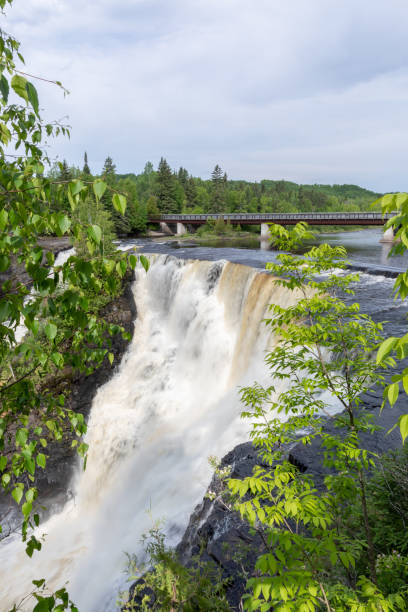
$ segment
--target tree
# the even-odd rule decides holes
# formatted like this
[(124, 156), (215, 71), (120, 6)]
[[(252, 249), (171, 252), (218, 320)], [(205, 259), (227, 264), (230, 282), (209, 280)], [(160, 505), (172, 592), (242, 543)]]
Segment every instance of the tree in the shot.
[[(256, 467), (252, 476), (242, 479), (229, 479), (228, 486), (237, 499), (236, 508), (262, 537), (265, 549), (256, 562), (257, 574), (248, 581), (250, 592), (244, 601), (247, 610), (387, 610), (406, 609), (403, 592), (383, 594), (378, 587), (375, 550), (367, 500), (367, 470), (375, 465), (375, 455), (364, 448), (360, 435), (376, 430), (370, 415), (360, 409), (360, 394), (382, 379), (370, 356), (380, 341), (382, 326), (359, 312), (359, 304), (346, 305), (335, 293), (352, 293), (351, 283), (357, 280), (356, 275), (326, 275), (331, 269), (346, 267), (344, 247), (321, 246), (313, 248), (300, 258), (283, 252), (277, 256), (278, 262), (267, 266), (276, 277), (276, 284), (295, 292), (292, 306), (270, 306), (271, 316), (265, 321), (280, 342), (266, 357), (273, 380), (280, 381), (280, 392), (273, 386), (264, 388), (257, 384), (242, 389), (243, 416), (252, 420), (252, 440), (260, 452), (263, 464)], [(302, 472), (284, 457), (284, 449), (298, 441), (308, 444), (317, 440), (323, 454), (326, 473), (318, 488), (315, 480)], [(299, 224), (292, 232), (278, 226), (270, 226), (278, 248), (286, 250), (298, 247), (302, 240), (311, 236), (304, 224)], [(354, 525), (349, 528), (344, 507), (360, 498), (364, 535), (362, 541), (356, 541)], [(335, 427), (325, 428), (321, 415), (330, 414), (322, 393), (330, 391), (345, 411), (334, 417)], [(366, 557), (366, 572), (359, 577), (354, 575), (355, 562)]]
[[(38, 95), (34, 84), (16, 69), (15, 58), (21, 58), (18, 41), (0, 31), (0, 183), (2, 195), (0, 203), (0, 358), (0, 487), (21, 510), (22, 521), (21, 533), (29, 558), (44, 545), (29, 531), (39, 523), (36, 477), (39, 471), (46, 467), (50, 443), (62, 440), (68, 429), (76, 435), (75, 444), (80, 455), (85, 456), (87, 448), (81, 438), (86, 429), (83, 417), (66, 407), (64, 392), (55, 397), (52, 384), (53, 376), (68, 368), (88, 374), (109, 358), (109, 337), (124, 330), (102, 319), (95, 302), (95, 294), (99, 304), (109, 301), (121, 290), (122, 279), (128, 268), (136, 266), (137, 256), (116, 252), (109, 256), (104, 253), (103, 230), (95, 217), (77, 218), (83, 205), (88, 211), (90, 196), (97, 207), (109, 186), (101, 180), (86, 183), (78, 178), (68, 179), (66, 162), (60, 165), (60, 175), (57, 179), (45, 176), (45, 165), (49, 162), (41, 144), (42, 138), (68, 134), (67, 126), (43, 122), (40, 114)], [(55, 255), (40, 246), (39, 237), (45, 234), (70, 237), (73, 241), (83, 241), (88, 256), (72, 255), (62, 266), (55, 266)], [(77, 610), (63, 587), (54, 594), (47, 593), (45, 580), (34, 581), (33, 595), (38, 610)], [(126, 211), (126, 197), (113, 193), (113, 207), (122, 214)], [(54, 198), (69, 201), (70, 214), (50, 206), (50, 202)], [(23, 323), (27, 332), (21, 342), (16, 336), (16, 330)], [(16, 272), (16, 264), (24, 269), (28, 280), (23, 282)], [(10, 87), (20, 103), (8, 103)], [(13, 145), (17, 156), (10, 161), (6, 152)], [(12, 0), (0, 0), (0, 9), (12, 4)]]
[(114, 182), (116, 173), (116, 167), (111, 157), (108, 156), (105, 160), (104, 165), (102, 171), (102, 176), (106, 182), (111, 183), (109, 182)]
[(217, 164), (214, 169), (211, 176), (212, 185), (211, 194), (211, 212), (216, 213), (220, 213), (224, 211), (225, 203), (226, 173), (224, 176), (221, 167)]
[(91, 172), (88, 163), (88, 159), (87, 152), (85, 152), (84, 155), (84, 164), (83, 169), (82, 171), (85, 176), (90, 176), (91, 174)]
[(158, 198), (158, 205), (161, 212), (165, 214), (170, 213), (176, 213), (181, 211), (180, 202), (177, 202), (176, 197), (176, 179), (170, 167), (165, 158), (161, 157), (158, 168), (156, 186), (156, 194)]
[[(387, 194), (374, 202), (373, 206), (381, 206), (383, 214), (395, 213), (385, 224), (384, 229), (393, 228), (395, 235), (395, 240), (389, 255), (401, 255), (406, 252), (408, 245), (408, 193), (398, 193), (396, 194)], [(380, 346), (377, 355), (377, 363), (390, 368), (394, 367), (397, 359), (401, 360), (406, 357), (408, 349), (408, 338), (405, 334), (402, 338), (392, 337), (387, 338)], [(388, 385), (384, 391), (384, 405), (387, 401), (392, 407), (398, 399), (401, 385), (406, 393), (408, 389), (408, 373), (405, 368), (402, 373), (392, 377), (392, 383)], [(397, 276), (394, 286), (395, 296), (405, 300), (408, 295), (408, 275), (406, 271)], [(400, 416), (398, 423), (403, 442), (408, 438), (408, 414)]]
[(147, 212), (148, 218), (156, 218), (160, 217), (160, 211), (158, 207), (157, 197), (153, 195), (151, 195), (148, 200), (147, 203)]

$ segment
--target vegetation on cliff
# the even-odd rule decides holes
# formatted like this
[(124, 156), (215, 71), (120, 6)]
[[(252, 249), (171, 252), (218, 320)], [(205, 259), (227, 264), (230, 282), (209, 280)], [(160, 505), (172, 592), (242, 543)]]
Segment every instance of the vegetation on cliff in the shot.
[[(44, 545), (34, 534), (40, 520), (35, 482), (37, 472), (46, 468), (48, 450), (52, 443), (61, 441), (67, 429), (77, 436), (73, 441), (80, 455), (86, 458), (86, 444), (81, 440), (86, 428), (83, 416), (66, 407), (64, 392), (55, 395), (52, 378), (69, 368), (89, 374), (106, 359), (114, 359), (107, 346), (111, 337), (124, 331), (99, 316), (99, 309), (121, 291), (122, 277), (138, 263), (136, 256), (116, 252), (111, 246), (108, 215), (103, 212), (103, 199), (108, 197), (113, 210), (120, 215), (126, 214), (126, 198), (105, 181), (70, 177), (68, 168), (61, 164), (61, 179), (46, 176), (46, 168), (49, 163), (44, 146), (45, 138), (69, 133), (67, 127), (58, 123), (45, 123), (41, 116), (37, 91), (28, 74), (18, 68), (24, 62), (18, 41), (1, 30), (0, 35), (0, 283), (0, 488), (21, 511), (21, 536), (26, 545), (26, 552), (29, 558)], [(32, 592), (23, 600), (25, 607), (33, 604), (35, 611), (76, 609), (63, 586), (53, 594), (48, 592), (44, 576), (33, 582)], [(42, 248), (39, 237), (46, 234), (70, 237), (79, 250), (58, 266), (52, 251)], [(26, 278), (24, 282), (13, 272), (17, 267), (24, 268)], [(12, 4), (12, 0), (0, 0), (0, 10)], [(64, 88), (58, 81), (53, 86)], [(22, 604), (16, 601), (15, 610)]]

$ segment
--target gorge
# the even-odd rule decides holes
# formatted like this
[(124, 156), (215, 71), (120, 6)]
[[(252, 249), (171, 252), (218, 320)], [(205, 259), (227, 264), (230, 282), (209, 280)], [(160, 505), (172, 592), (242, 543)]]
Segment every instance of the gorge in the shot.
[[(267, 384), (269, 379), (264, 360), (265, 350), (272, 348), (275, 339), (268, 334), (263, 322), (268, 304), (290, 305), (295, 298), (293, 294), (276, 286), (272, 277), (259, 269), (230, 262), (234, 254), (214, 251), (215, 261), (189, 259), (190, 252), (186, 249), (181, 258), (162, 253), (150, 256), (151, 267), (147, 275), (139, 268), (132, 289), (137, 311), (133, 339), (112, 378), (96, 392), (89, 418), (87, 440), (90, 446), (86, 472), (78, 465), (70, 485), (71, 499), (38, 529), (46, 535), (43, 550), (28, 561), (18, 537), (12, 535), (1, 542), (0, 554), (3, 570), (0, 581), (1, 607), (6, 609), (28, 592), (31, 580), (46, 577), (51, 587), (59, 587), (67, 581), (71, 597), (83, 612), (115, 609), (118, 590), (126, 587), (123, 569), (126, 551), (141, 554), (140, 537), (158, 519), (165, 519), (164, 530), (173, 546), (181, 540), (193, 508), (201, 499), (210, 481), (211, 471), (207, 461), (209, 454), (220, 457), (247, 439), (248, 424), (240, 419), (239, 386), (256, 382)], [(406, 308), (389, 297), (393, 279), (365, 274), (357, 296), (375, 318), (389, 318), (388, 331), (396, 334), (404, 327)], [(241, 252), (241, 256), (261, 260), (265, 255)]]

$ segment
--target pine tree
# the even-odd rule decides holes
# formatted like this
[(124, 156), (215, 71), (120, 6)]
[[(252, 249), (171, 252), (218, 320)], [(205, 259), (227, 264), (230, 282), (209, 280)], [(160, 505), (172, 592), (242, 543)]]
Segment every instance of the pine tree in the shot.
[(225, 208), (225, 196), (226, 178), (226, 174), (223, 174), (221, 167), (217, 164), (214, 169), (211, 176), (212, 183), (211, 198), (211, 212), (218, 213), (222, 212)]
[(82, 171), (84, 175), (91, 175), (91, 172), (88, 163), (87, 151), (84, 154), (84, 162), (83, 171)]
[(185, 168), (181, 167), (180, 166), (178, 173), (178, 180), (185, 191), (186, 187), (189, 177), (188, 172)]
[(156, 194), (159, 201), (158, 203), (161, 213), (175, 213), (180, 212), (178, 203), (176, 197), (176, 179), (166, 159), (162, 157), (158, 166), (156, 190)]
[(185, 188), (185, 192), (187, 207), (192, 208), (193, 208), (195, 204), (195, 200), (197, 193), (196, 185), (195, 184), (194, 180), (191, 176), (187, 182)]
[(102, 171), (102, 175), (106, 181), (111, 182), (114, 180), (116, 172), (116, 167), (111, 157), (108, 156), (105, 160), (104, 165)]

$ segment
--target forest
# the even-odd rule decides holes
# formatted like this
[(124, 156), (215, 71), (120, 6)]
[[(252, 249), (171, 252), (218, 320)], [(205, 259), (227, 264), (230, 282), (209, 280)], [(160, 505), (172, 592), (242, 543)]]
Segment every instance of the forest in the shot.
[[(205, 180), (191, 175), (186, 168), (180, 167), (178, 171), (173, 170), (163, 156), (156, 170), (151, 162), (147, 162), (142, 173), (138, 174), (131, 173), (125, 174), (118, 173), (112, 158), (108, 156), (100, 172), (92, 172), (89, 165), (87, 153), (85, 153), (83, 168), (70, 167), (66, 161), (54, 164), (48, 176), (60, 185), (54, 189), (61, 189), (61, 183), (74, 179), (91, 180), (100, 177), (114, 190), (125, 195), (128, 203), (124, 218), (114, 210), (107, 191), (102, 201), (106, 211), (112, 220), (116, 234), (145, 233), (149, 217), (162, 214), (187, 213), (195, 214), (212, 213), (262, 213), (285, 212), (293, 213), (314, 211), (353, 212), (369, 210), (373, 201), (382, 195), (355, 185), (300, 185), (291, 181), (266, 179), (259, 182), (252, 182), (240, 180), (229, 180), (226, 172), (217, 164), (211, 174), (211, 179)], [(70, 208), (68, 200), (58, 198), (58, 207)]]

